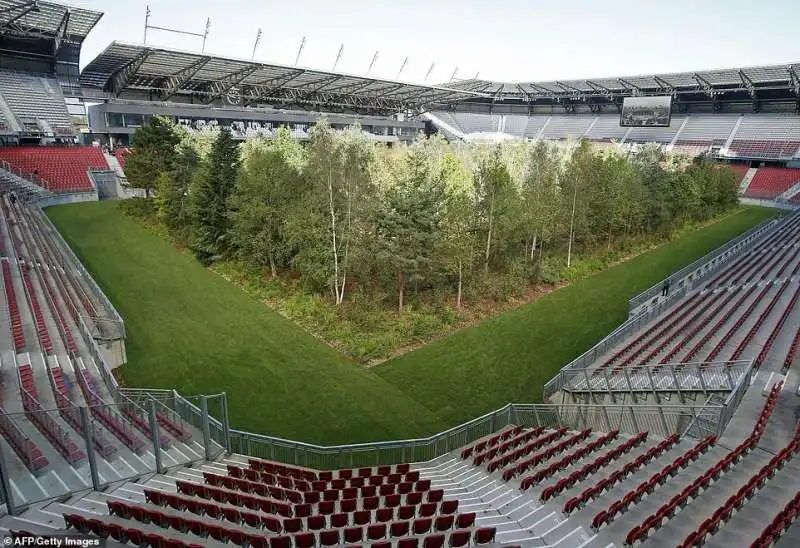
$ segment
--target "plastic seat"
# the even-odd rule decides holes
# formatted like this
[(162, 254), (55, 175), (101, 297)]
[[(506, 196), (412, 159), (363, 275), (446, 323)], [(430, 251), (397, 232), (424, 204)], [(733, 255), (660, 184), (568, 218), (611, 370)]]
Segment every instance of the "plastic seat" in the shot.
[(494, 542), (496, 531), (495, 527), (483, 527), (485, 528), (480, 528), (475, 531), (473, 536), (475, 544), (479, 545), (488, 544)]
[(389, 529), (391, 537), (402, 537), (408, 535), (410, 529), (410, 525), (408, 521), (398, 521), (390, 524), (390, 528)]
[(369, 510), (360, 510), (353, 513), (353, 525), (366, 525), (372, 522), (371, 513)]
[(361, 527), (346, 527), (343, 532), (343, 537), (345, 542), (354, 543), (360, 543), (364, 536), (364, 529)]
[(381, 523), (379, 524), (373, 524), (368, 526), (366, 535), (368, 540), (380, 540), (386, 537), (386, 523)]
[(436, 534), (424, 537), (423, 542), (423, 548), (442, 548), (445, 546), (446, 538), (445, 534)]
[(325, 546), (334, 546), (340, 544), (340, 533), (338, 529), (331, 529), (329, 530), (321, 531), (319, 535), (320, 545)]
[(459, 529), (465, 529), (473, 527), (475, 523), (477, 513), (473, 512), (466, 513), (458, 514), (456, 521), (455, 527)]
[(439, 510), (440, 514), (455, 514), (458, 509), (459, 502), (456, 498), (451, 500), (444, 500), (440, 505)]
[(431, 530), (433, 522), (432, 518), (421, 518), (414, 520), (412, 530), (413, 528), (413, 534), (418, 535), (426, 534)]
[(295, 548), (313, 548), (316, 544), (316, 539), (314, 533), (307, 532), (309, 533), (299, 533), (294, 536), (294, 542)]
[(289, 519), (284, 519), (282, 523), (283, 527), (283, 532), (286, 533), (293, 534), (302, 531), (303, 527), (302, 520), (298, 518), (287, 518)]
[(307, 518), (306, 523), (306, 528), (312, 531), (316, 531), (324, 529), (327, 527), (326, 520), (325, 516), (319, 515), (314, 515)]
[(449, 537), (449, 545), (454, 548), (466, 546), (470, 543), (471, 537), (471, 530), (458, 530), (451, 533)]

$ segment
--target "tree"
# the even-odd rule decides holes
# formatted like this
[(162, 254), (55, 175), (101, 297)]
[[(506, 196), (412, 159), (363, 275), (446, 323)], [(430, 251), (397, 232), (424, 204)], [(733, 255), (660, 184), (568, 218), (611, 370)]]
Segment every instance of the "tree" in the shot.
[(153, 116), (147, 123), (137, 128), (134, 134), (131, 152), (126, 159), (125, 173), (131, 187), (144, 190), (147, 198), (156, 187), (156, 181), (161, 173), (168, 173), (172, 171), (177, 154), (175, 149), (180, 140), (172, 122), (167, 118), (159, 116)]
[(514, 197), (514, 190), (511, 177), (502, 159), (500, 146), (494, 146), (490, 152), (479, 160), (474, 179), (475, 183), (478, 209), (483, 221), (483, 226), (485, 233), (484, 264), (484, 275), (488, 275), (490, 259), (492, 255), (492, 248), (498, 227), (498, 222), (505, 214)]
[(234, 191), (229, 200), (230, 242), (240, 260), (256, 266), (269, 266), (272, 277), (277, 277), (277, 265), (285, 266), (290, 257), (285, 230), (286, 222), (291, 213), (291, 209), (303, 193), (302, 179), (297, 160), (299, 142), (291, 138), (287, 130), (282, 130), (276, 139), (268, 143), (262, 143), (257, 147), (252, 145)]
[(195, 175), (199, 166), (200, 160), (195, 149), (185, 143), (180, 143), (177, 148), (177, 154), (172, 171), (160, 173), (156, 181), (156, 194), (154, 199), (158, 218), (164, 223), (172, 237), (181, 244), (185, 244), (187, 237), (186, 231), (189, 223), (188, 214), (188, 206), (189, 186)]
[(522, 177), (521, 191), (524, 202), (524, 209), (521, 220), (526, 239), (526, 259), (533, 262), (537, 246), (542, 247), (546, 241), (556, 235), (555, 226), (558, 209), (558, 203), (560, 171), (560, 155), (558, 150), (551, 146), (545, 141), (537, 141), (529, 148)]
[(238, 178), (239, 164), (238, 146), (227, 129), (222, 129), (214, 143), (211, 151), (203, 163), (191, 186), (190, 193), (191, 229), (190, 246), (199, 260), (206, 264), (224, 255), (228, 249), (225, 240), (228, 227), (227, 202)]
[[(349, 269), (354, 247), (363, 231), (371, 195), (374, 190), (370, 169), (374, 161), (374, 145), (365, 138), (358, 127), (350, 128), (340, 137), (323, 120), (314, 126), (311, 133), (306, 168), (309, 192), (306, 198), (307, 215), (326, 218), (325, 240), (329, 247), (327, 259), (318, 253), (306, 254), (304, 260), (325, 260), (327, 265), (313, 265), (306, 261), (305, 266), (319, 272), (329, 271), (330, 285), (335, 303), (340, 305), (345, 297)], [(316, 231), (321, 227), (321, 220), (303, 221), (297, 226)]]
[(443, 198), (443, 221), (442, 226), (443, 236), (440, 244), (440, 248), (449, 265), (454, 266), (457, 277), (457, 295), (456, 306), (460, 311), (462, 304), (464, 270), (472, 264), (476, 250), (475, 231), (475, 199), (473, 182), (471, 175), (460, 161), (452, 154), (448, 152), (443, 156), (441, 170), (444, 187)]
[(441, 172), (432, 170), (422, 146), (418, 144), (409, 149), (400, 172), (396, 174), (395, 183), (387, 190), (377, 214), (376, 233), (379, 241), (381, 258), (395, 270), (397, 282), (398, 312), (403, 313), (406, 282), (420, 280), (430, 266), (440, 237), (442, 213), (441, 209), (444, 186)]

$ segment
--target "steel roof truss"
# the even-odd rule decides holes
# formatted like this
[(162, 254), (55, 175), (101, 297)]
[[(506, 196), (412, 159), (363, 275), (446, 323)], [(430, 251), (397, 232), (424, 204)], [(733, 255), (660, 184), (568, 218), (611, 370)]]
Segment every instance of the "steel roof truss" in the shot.
[(162, 100), (167, 100), (183, 89), (186, 84), (190, 82), (195, 75), (214, 58), (206, 56), (198, 59), (185, 68), (174, 74), (168, 77), (163, 79), (161, 85), (164, 89)]
[(108, 87), (106, 90), (116, 95), (123, 91), (128, 84), (148, 58), (153, 52), (149, 49), (142, 49), (136, 56), (126, 63), (109, 78)]

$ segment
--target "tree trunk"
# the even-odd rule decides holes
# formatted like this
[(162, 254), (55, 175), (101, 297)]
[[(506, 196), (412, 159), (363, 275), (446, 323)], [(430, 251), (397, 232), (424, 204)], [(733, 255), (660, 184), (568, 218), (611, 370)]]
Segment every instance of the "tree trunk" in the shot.
[(458, 258), (458, 277), (457, 300), (457, 310), (461, 310), (462, 293), (463, 265), (461, 258)]
[(339, 272), (338, 255), (336, 233), (336, 225), (334, 204), (333, 197), (333, 186), (331, 169), (329, 165), (328, 174), (329, 208), (331, 219), (332, 248), (334, 263), (334, 288), (335, 304), (340, 304)]
[(276, 266), (274, 259), (274, 257), (272, 251), (270, 251), (269, 254), (269, 262), (271, 271), (271, 275), (273, 279), (277, 277)]
[(398, 270), (397, 274), (398, 280), (398, 312), (402, 314), (404, 307), (404, 294), (405, 282), (404, 275), (402, 270)]
[(532, 244), (531, 246), (529, 260), (533, 261), (534, 257), (534, 253), (536, 249), (537, 244), (538, 234), (534, 232)]
[(352, 234), (352, 194), (348, 188), (347, 199), (347, 212), (346, 216), (347, 222), (347, 237), (345, 240), (345, 245), (342, 269), (341, 291), (340, 289), (337, 304), (342, 304), (345, 294), (345, 290), (349, 253), (349, 245)]
[(493, 224), (494, 195), (493, 193), (490, 204), (489, 221), (485, 253), (484, 272), (484, 276), (488, 276), (489, 261), (490, 255)]

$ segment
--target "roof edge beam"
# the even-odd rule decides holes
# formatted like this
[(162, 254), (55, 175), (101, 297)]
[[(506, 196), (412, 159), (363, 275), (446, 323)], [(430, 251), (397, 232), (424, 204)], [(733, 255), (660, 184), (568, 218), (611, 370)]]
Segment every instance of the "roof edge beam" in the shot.
[(627, 91), (631, 91), (633, 95), (637, 95), (641, 94), (641, 89), (637, 86), (622, 78), (618, 78), (617, 80), (620, 85)]
[(68, 35), (67, 31), (71, 13), (71, 9), (66, 9), (56, 29), (54, 40), (54, 51), (55, 55), (59, 54), (61, 50), (61, 45)]
[(793, 88), (796, 95), (800, 97), (800, 77), (797, 72), (793, 65), (788, 65), (787, 70), (789, 74), (790, 82)]
[(666, 92), (672, 94), (674, 91), (674, 86), (660, 77), (654, 75), (653, 77), (657, 84)]
[(190, 64), (189, 66), (172, 75), (165, 78), (164, 82), (167, 86), (161, 97), (161, 99), (166, 101), (173, 96), (179, 91), (206, 65), (214, 58), (208, 56), (204, 56)]
[(613, 92), (608, 88), (591, 80), (585, 80), (585, 82), (590, 88), (596, 92), (600, 93), (610, 98), (613, 96)]
[(228, 74), (217, 81), (210, 84), (208, 88), (208, 95), (206, 99), (206, 104), (209, 104), (218, 98), (228, 93), (234, 88), (240, 84), (248, 77), (261, 68), (261, 64), (252, 64), (244, 67)]
[(738, 70), (738, 74), (744, 86), (748, 91), (750, 93), (751, 97), (755, 98), (756, 93), (755, 86), (750, 78), (743, 70)]
[(153, 52), (150, 48), (146, 48), (141, 51), (132, 59), (123, 65), (122, 67), (112, 74), (107, 83), (105, 91), (111, 92), (112, 94), (117, 95), (125, 88), (130, 80)]
[(559, 81), (555, 81), (554, 83), (566, 91), (572, 93), (582, 94), (584, 91)]

